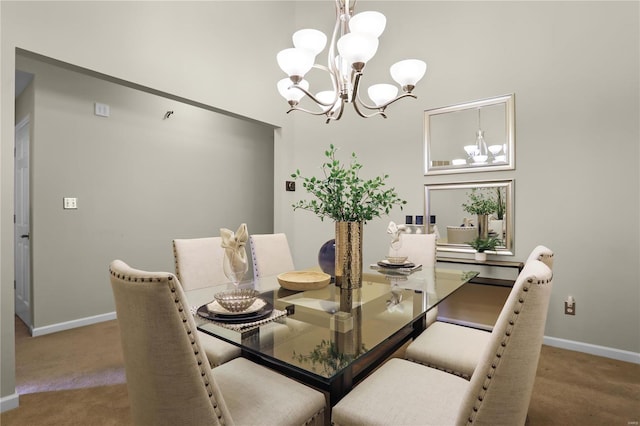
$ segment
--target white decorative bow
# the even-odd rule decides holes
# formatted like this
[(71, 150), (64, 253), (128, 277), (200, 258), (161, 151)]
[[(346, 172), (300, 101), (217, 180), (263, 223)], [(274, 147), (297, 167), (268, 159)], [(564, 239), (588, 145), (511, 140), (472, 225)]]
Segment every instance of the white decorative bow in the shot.
[(406, 226), (404, 225), (396, 225), (396, 223), (392, 221), (390, 221), (387, 229), (387, 233), (392, 235), (392, 239), (391, 244), (397, 243), (400, 239), (400, 234), (405, 231), (406, 231)]
[(231, 266), (235, 269), (247, 264), (247, 257), (245, 247), (248, 237), (248, 233), (246, 224), (242, 223), (235, 233), (227, 228), (220, 228), (221, 243), (221, 247), (225, 249), (225, 253), (231, 261)]

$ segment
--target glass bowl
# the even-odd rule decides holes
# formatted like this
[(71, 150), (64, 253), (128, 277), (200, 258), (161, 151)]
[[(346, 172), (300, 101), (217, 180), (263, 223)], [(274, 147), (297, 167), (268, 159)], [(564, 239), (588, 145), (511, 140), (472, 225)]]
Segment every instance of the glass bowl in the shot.
[(408, 258), (407, 256), (386, 256), (386, 259), (389, 263), (394, 264), (402, 264), (406, 262)]
[(215, 299), (222, 307), (230, 312), (241, 312), (246, 310), (253, 304), (260, 293), (254, 289), (235, 289), (229, 291), (221, 292), (214, 295)]

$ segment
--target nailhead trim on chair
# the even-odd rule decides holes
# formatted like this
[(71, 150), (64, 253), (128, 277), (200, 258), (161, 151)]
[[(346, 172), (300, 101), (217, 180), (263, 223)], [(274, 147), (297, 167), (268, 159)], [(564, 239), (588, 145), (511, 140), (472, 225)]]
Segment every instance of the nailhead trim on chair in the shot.
[(256, 262), (256, 258), (253, 241), (252, 236), (249, 236), (250, 247), (251, 251), (253, 265), (255, 270), (254, 274), (256, 277), (260, 277), (259, 267), (259, 263)]
[(180, 282), (181, 279), (181, 275), (180, 273), (177, 259), (178, 259), (177, 251), (175, 243), (175, 241), (172, 241), (173, 250), (174, 258), (174, 265), (176, 276)]
[[(198, 366), (200, 366), (200, 371), (203, 382), (210, 398), (215, 412), (221, 424), (225, 424), (223, 416), (218, 404), (214, 396), (213, 390), (209, 381), (205, 379), (207, 373), (202, 368), (203, 363), (202, 358), (196, 344), (195, 336), (192, 330), (188, 326), (188, 320), (186, 316), (184, 307), (178, 297), (175, 297), (174, 302), (177, 307), (187, 334), (190, 340)], [(168, 276), (168, 281), (172, 293), (176, 293), (175, 282), (172, 276)], [(208, 368), (208, 361), (207, 364), (207, 368)]]
[[(473, 424), (475, 420), (476, 415), (480, 408), (491, 383), (491, 380), (496, 369), (499, 364), (505, 349), (510, 339), (511, 334), (519, 315), (526, 300), (526, 296), (529, 290), (529, 286), (528, 285), (524, 285), (518, 299), (519, 305), (513, 310), (513, 315), (509, 321), (505, 334), (492, 363), (491, 368), (483, 384), (482, 389), (476, 401), (468, 418), (468, 424)], [(533, 284), (541, 285), (551, 283), (552, 277), (548, 280), (540, 280), (533, 276), (526, 280), (529, 285)]]
[[(184, 327), (187, 334), (190, 340), (198, 366), (202, 366), (203, 362), (198, 350), (195, 346), (196, 344), (195, 338), (191, 330), (188, 326), (188, 320), (185, 314), (185, 310), (178, 297), (174, 295), (174, 304), (176, 305)], [(201, 377), (203, 377), (203, 383), (206, 388), (216, 415), (221, 425), (225, 426), (225, 420), (214, 395), (212, 387), (208, 380), (204, 379), (206, 376), (206, 372), (201, 368), (200, 369)], [(139, 278), (135, 277), (134, 278), (115, 273), (110, 268), (110, 273), (117, 278), (122, 280), (138, 282)], [(168, 283), (171, 293), (176, 293), (175, 282), (170, 274), (167, 278)], [(140, 282), (145, 282), (145, 278), (140, 278)], [(149, 278), (148, 282), (153, 282), (153, 278)], [(161, 278), (157, 278), (156, 281), (161, 282)], [(207, 361), (206, 366), (210, 365)]]

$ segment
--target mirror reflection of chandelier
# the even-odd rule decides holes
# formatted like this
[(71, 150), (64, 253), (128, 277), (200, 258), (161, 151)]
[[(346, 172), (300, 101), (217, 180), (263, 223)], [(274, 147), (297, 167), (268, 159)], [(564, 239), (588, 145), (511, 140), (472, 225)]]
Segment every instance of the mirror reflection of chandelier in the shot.
[[(470, 164), (475, 165), (481, 165), (486, 164), (490, 158), (492, 163), (501, 163), (506, 161), (506, 145), (491, 145), (487, 146), (481, 124), (481, 108), (478, 108), (478, 129), (476, 132), (476, 139), (475, 144), (465, 145), (464, 149), (467, 154)], [(459, 165), (466, 164), (467, 160), (456, 159), (452, 161), (454, 165)], [(500, 153), (504, 151), (502, 155)]]
[[(328, 66), (314, 64), (316, 56), (323, 51), (327, 43), (326, 34), (314, 29), (302, 29), (293, 34), (294, 47), (282, 50), (277, 55), (278, 65), (289, 77), (279, 81), (277, 85), (279, 92), (288, 102), (291, 108), (286, 113), (297, 110), (316, 115), (326, 115), (326, 123), (341, 118), (346, 103), (351, 103), (359, 116), (366, 118), (378, 115), (386, 118), (385, 108), (400, 99), (407, 97), (417, 98), (412, 92), (418, 82), (426, 73), (426, 62), (415, 59), (408, 59), (393, 64), (390, 68), (391, 77), (402, 87), (403, 94), (397, 96), (398, 88), (390, 84), (374, 84), (368, 88), (368, 94), (373, 104), (367, 104), (360, 99), (359, 86), (365, 65), (376, 53), (378, 46), (378, 39), (384, 30), (387, 21), (383, 14), (375, 11), (367, 11), (353, 15), (355, 1), (350, 5), (350, 0), (336, 0), (336, 22), (329, 45), (327, 62)], [(332, 89), (318, 92), (314, 95), (309, 90), (309, 82), (303, 78), (312, 68), (316, 68), (327, 72), (330, 78)], [(299, 103), (305, 95), (315, 103), (318, 110), (314, 111), (300, 107)]]

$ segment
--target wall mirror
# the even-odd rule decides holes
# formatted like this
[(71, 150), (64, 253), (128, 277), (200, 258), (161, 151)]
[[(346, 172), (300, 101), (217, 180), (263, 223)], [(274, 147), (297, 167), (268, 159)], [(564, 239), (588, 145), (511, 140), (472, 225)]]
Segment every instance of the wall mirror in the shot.
[(437, 251), (473, 253), (474, 249), (467, 243), (478, 236), (478, 221), (477, 216), (466, 211), (463, 205), (470, 205), (470, 194), (492, 200), (497, 204), (501, 204), (501, 211), (495, 211), (489, 216), (488, 227), (489, 235), (501, 239), (503, 243), (498, 246), (495, 254), (504, 255), (513, 255), (514, 235), (514, 180), (496, 180), (447, 184), (425, 184), (425, 210), (426, 216), (431, 218), (431, 222), (435, 223), (433, 231), (438, 233)]
[(515, 117), (514, 94), (507, 95), (450, 106), (425, 111), (424, 129), (425, 149), (425, 175), (490, 171), (495, 170), (507, 170), (515, 168), (514, 154), (515, 142)]

